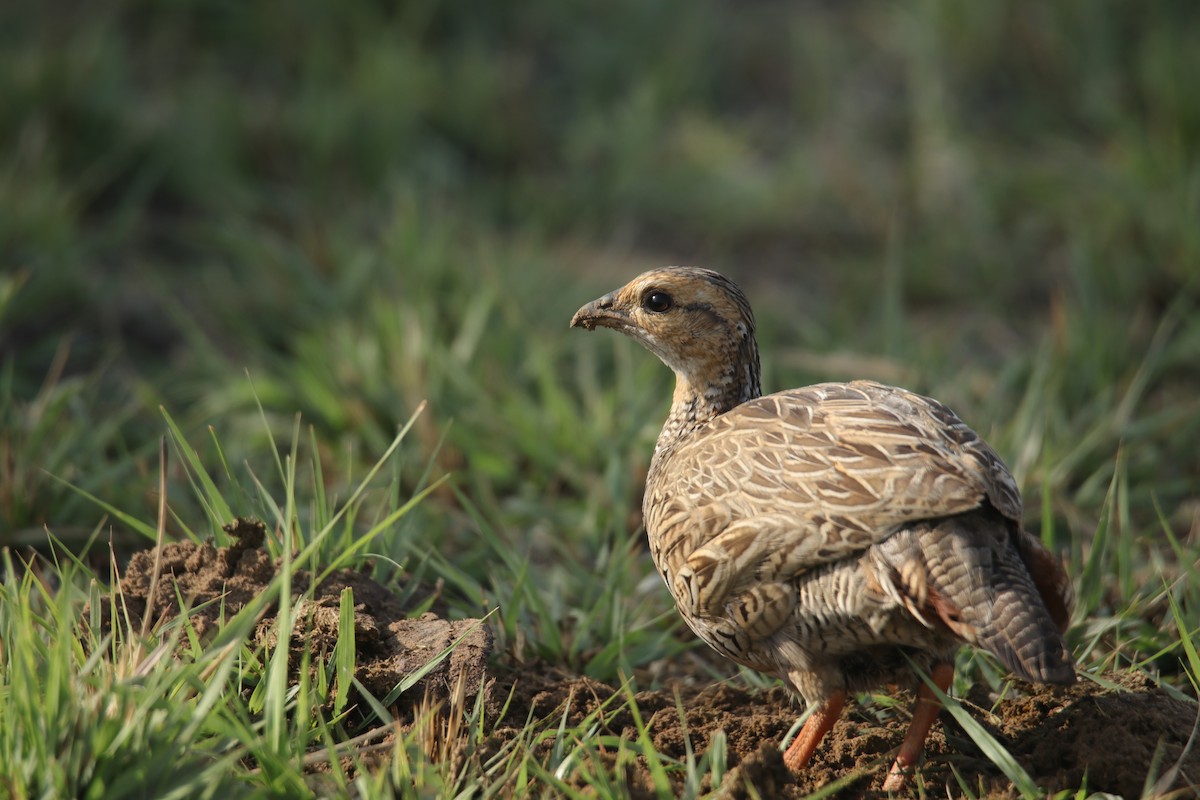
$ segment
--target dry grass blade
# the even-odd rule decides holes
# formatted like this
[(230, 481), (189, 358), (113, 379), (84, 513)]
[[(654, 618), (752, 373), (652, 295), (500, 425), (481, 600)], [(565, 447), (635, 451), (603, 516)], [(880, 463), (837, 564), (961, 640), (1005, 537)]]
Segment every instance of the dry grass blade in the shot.
[[(149, 598), (157, 598), (157, 590), (162, 570), (162, 554), (165, 535), (167, 504), (167, 465), (168, 457), (166, 436), (160, 438), (159, 461), (159, 491), (154, 558), (154, 565), (150, 583)], [(148, 635), (152, 619), (152, 613), (147, 613), (143, 615), (141, 635), (144, 640)]]

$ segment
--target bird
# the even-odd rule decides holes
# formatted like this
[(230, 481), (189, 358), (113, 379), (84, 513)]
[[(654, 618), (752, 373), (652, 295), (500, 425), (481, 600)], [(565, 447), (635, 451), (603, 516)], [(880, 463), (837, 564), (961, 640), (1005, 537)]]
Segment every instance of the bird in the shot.
[(850, 694), (889, 685), (916, 685), (911, 722), (882, 785), (885, 791), (898, 791), (916, 766), (954, 676), (954, 656), (965, 643), (992, 653), (1011, 673), (1027, 681), (1063, 685), (1076, 682), (1074, 661), (1063, 637), (1075, 604), (1070, 580), (1056, 557), (1022, 526), (1022, 500), (1016, 481), (998, 454), (945, 404), (905, 389), (866, 380), (824, 383), (762, 395), (754, 314), (744, 293), (724, 274), (695, 266), (652, 269), (577, 310), (570, 327), (614, 329), (636, 340), (675, 372), (675, 386), (670, 411), (655, 444), (647, 476), (642, 511), (651, 556), (684, 621), (710, 647), (733, 661), (782, 680), (811, 710), (783, 758), (788, 769), (801, 773), (838, 719)]

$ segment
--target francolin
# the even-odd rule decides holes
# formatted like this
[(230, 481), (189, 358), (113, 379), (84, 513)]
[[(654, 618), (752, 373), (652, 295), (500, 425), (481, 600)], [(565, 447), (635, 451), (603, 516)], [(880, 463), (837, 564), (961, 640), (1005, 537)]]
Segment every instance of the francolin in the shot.
[(673, 403), (653, 452), (642, 510), (653, 560), (689, 627), (716, 651), (748, 667), (778, 677), (815, 709), (783, 758), (790, 770), (801, 771), (839, 716), (848, 694), (894, 683), (919, 683), (911, 723), (884, 784), (885, 791), (902, 788), (941, 707), (936, 695), (915, 676), (921, 671), (944, 693), (951, 686), (955, 653), (963, 642), (984, 649), (1024, 680), (1061, 684), (1075, 682), (1074, 664), (1062, 637), (1073, 603), (1069, 581), (1057, 560), (1021, 526), (1022, 501), (1014, 479), (995, 451), (943, 404), (906, 390), (867, 381), (820, 384), (762, 396), (754, 317), (745, 296), (728, 278), (709, 269), (674, 267), (650, 271), (578, 310), (571, 326), (608, 327), (629, 335), (659, 357), (677, 375)]

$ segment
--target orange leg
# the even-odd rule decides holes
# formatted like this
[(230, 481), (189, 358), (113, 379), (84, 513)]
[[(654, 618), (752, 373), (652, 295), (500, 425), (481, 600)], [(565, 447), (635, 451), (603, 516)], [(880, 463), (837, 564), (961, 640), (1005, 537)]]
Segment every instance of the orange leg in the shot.
[[(922, 682), (918, 689), (909, 729), (900, 747), (895, 761), (883, 786), (884, 791), (894, 792), (903, 788), (907, 772), (915, 765), (921, 754), (928, 734), (941, 709), (941, 703), (929, 686)], [(945, 694), (948, 690), (953, 680), (954, 672), (953, 664), (936, 664), (931, 671), (930, 680)]]
[(788, 769), (796, 773), (806, 766), (823, 738), (832, 728), (841, 714), (846, 700), (845, 690), (838, 690), (813, 712), (784, 755), (784, 762)]

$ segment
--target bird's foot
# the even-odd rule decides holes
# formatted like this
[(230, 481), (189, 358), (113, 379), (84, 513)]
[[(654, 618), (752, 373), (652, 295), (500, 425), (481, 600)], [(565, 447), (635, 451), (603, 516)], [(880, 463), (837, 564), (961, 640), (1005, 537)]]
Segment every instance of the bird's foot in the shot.
[(834, 725), (842, 712), (846, 698), (846, 691), (840, 690), (829, 697), (824, 704), (815, 709), (784, 755), (784, 762), (788, 769), (794, 773), (803, 769), (808, 763), (820, 742)]
[[(883, 786), (883, 791), (892, 792), (901, 790), (904, 786), (908, 775), (919, 759), (929, 732), (941, 709), (941, 703), (938, 697), (928, 685), (922, 683), (918, 690), (909, 728)], [(930, 679), (943, 694), (947, 692), (953, 680), (954, 668), (952, 664), (941, 663), (934, 666), (931, 671)]]

